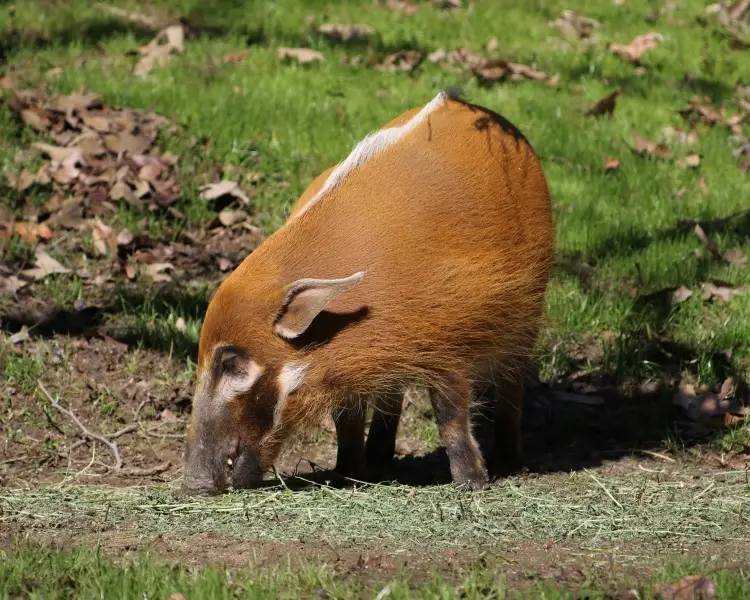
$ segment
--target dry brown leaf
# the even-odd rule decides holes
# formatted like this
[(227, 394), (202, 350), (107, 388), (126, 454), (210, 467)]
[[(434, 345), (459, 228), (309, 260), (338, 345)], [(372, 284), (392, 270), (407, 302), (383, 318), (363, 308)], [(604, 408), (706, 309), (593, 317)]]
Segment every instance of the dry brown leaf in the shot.
[(134, 280), (136, 276), (136, 268), (132, 263), (128, 263), (125, 265), (125, 269), (126, 277), (131, 280)]
[(249, 50), (240, 51), (228, 54), (222, 57), (222, 62), (229, 63), (237, 63), (244, 62), (249, 54)]
[(655, 584), (652, 591), (657, 600), (715, 600), (716, 596), (716, 591), (714, 581), (708, 577), (696, 575), (697, 576), (684, 576), (678, 583), (670, 584)]
[(673, 403), (683, 409), (692, 421), (703, 422), (715, 420), (726, 415), (744, 416), (749, 413), (747, 409), (716, 393), (709, 391), (697, 393), (693, 384), (682, 385), (679, 392), (673, 398)]
[(109, 197), (114, 201), (125, 200), (129, 205), (137, 205), (137, 200), (130, 187), (123, 181), (117, 181), (110, 190)]
[(220, 259), (219, 257), (219, 267), (220, 271), (224, 272), (230, 269), (232, 265), (231, 261), (225, 257), (221, 257)]
[(150, 163), (145, 165), (139, 170), (138, 174), (138, 178), (145, 181), (154, 181), (166, 170), (166, 166), (158, 163)]
[(184, 52), (184, 37), (185, 33), (182, 25), (172, 25), (160, 31), (154, 39), (146, 45), (138, 49), (141, 57), (134, 69), (134, 75), (139, 76), (144, 76), (150, 73), (154, 68), (163, 66), (171, 60), (173, 53), (180, 53)]
[(29, 243), (33, 243), (39, 240), (50, 240), (53, 236), (52, 232), (48, 226), (44, 224), (19, 222), (14, 224), (14, 232), (25, 241)]
[(662, 133), (667, 143), (677, 143), (685, 145), (692, 145), (696, 144), (698, 140), (696, 131), (694, 130), (687, 132), (682, 129), (669, 126), (662, 128)]
[(25, 270), (21, 272), (25, 277), (32, 278), (36, 280), (40, 280), (52, 274), (66, 274), (72, 272), (42, 250), (37, 250), (35, 258), (35, 268)]
[(6, 277), (0, 275), (0, 295), (11, 296), (16, 296), (17, 292), (29, 283), (13, 275)]
[(149, 150), (153, 144), (154, 138), (150, 135), (143, 134), (137, 135), (125, 132), (115, 134), (109, 134), (102, 137), (107, 149), (116, 154), (127, 153), (130, 155), (143, 154)]
[(134, 239), (134, 235), (127, 229), (122, 229), (116, 238), (116, 243), (118, 247), (123, 246), (127, 246), (131, 244)]
[(31, 187), (35, 183), (37, 183), (36, 175), (27, 169), (23, 169), (18, 175), (15, 179), (15, 181), (11, 183), (18, 191), (22, 192)]
[(9, 341), (13, 344), (17, 344), (26, 341), (30, 338), (28, 326), (24, 325), (19, 331), (9, 337)]
[(90, 113), (87, 112), (80, 116), (86, 126), (100, 133), (108, 133), (110, 130), (110, 123), (109, 119), (103, 116)]
[(744, 254), (741, 249), (737, 247), (733, 247), (725, 251), (722, 255), (722, 259), (726, 262), (736, 267), (741, 268), (745, 268), (747, 265), (747, 258)]
[(655, 32), (650, 32), (635, 38), (630, 44), (623, 45), (612, 42), (608, 47), (609, 51), (630, 62), (637, 63), (646, 52), (657, 47), (662, 40), (662, 36)]
[(94, 241), (94, 245), (95, 249), (99, 255), (109, 255), (115, 257), (117, 250), (117, 239), (112, 229), (97, 218), (92, 222), (92, 233)]
[(376, 32), (372, 26), (365, 24), (350, 24), (328, 23), (319, 25), (318, 32), (332, 40), (341, 41), (355, 41), (368, 38)]
[(705, 282), (701, 284), (701, 296), (702, 300), (709, 302), (717, 301), (722, 302), (729, 302), (732, 297), (743, 295), (747, 292), (750, 286), (745, 286), (737, 287), (727, 283), (715, 281), (713, 282)]
[(308, 48), (295, 48), (279, 47), (277, 51), (278, 56), (283, 60), (294, 60), (300, 64), (308, 64), (316, 62), (323, 62), (325, 59), (322, 53)]
[(514, 81), (527, 79), (543, 81), (548, 78), (547, 74), (530, 66), (517, 63), (512, 63), (505, 60), (485, 60), (481, 64), (474, 68), (475, 74), (485, 81), (491, 82), (503, 80), (507, 78)]
[(243, 211), (239, 211), (228, 209), (221, 211), (218, 216), (219, 222), (225, 227), (230, 227), (233, 225), (246, 219), (247, 215)]
[(53, 125), (47, 113), (37, 107), (31, 106), (32, 107), (25, 108), (20, 111), (20, 115), (24, 123), (28, 125), (37, 131), (43, 132), (48, 130)]
[(620, 161), (616, 158), (612, 157), (606, 157), (604, 165), (605, 172), (612, 172), (618, 169), (620, 165)]
[(564, 37), (569, 38), (585, 39), (591, 37), (596, 29), (600, 27), (600, 23), (593, 19), (584, 16), (572, 10), (564, 10), (559, 18), (554, 21), (549, 23), (550, 26), (556, 28)]
[(688, 107), (679, 111), (679, 114), (690, 123), (703, 122), (712, 125), (723, 123), (725, 122), (725, 116), (722, 110), (718, 110), (710, 105), (710, 98), (699, 99), (693, 98), (689, 103)]
[(670, 298), (670, 304), (675, 305), (680, 304), (688, 300), (693, 295), (693, 291), (685, 286), (680, 286), (671, 291)]
[(56, 96), (52, 97), (44, 104), (44, 108), (49, 111), (59, 113), (65, 115), (70, 115), (96, 108), (101, 106), (101, 100), (98, 95), (91, 93), (86, 94), (82, 93), (75, 93), (70, 95)]
[(232, 196), (241, 200), (243, 203), (248, 204), (250, 200), (248, 196), (241, 190), (236, 182), (229, 180), (223, 180), (220, 182), (203, 186), (201, 196), (202, 199), (210, 201), (215, 200), (223, 196)]
[(405, 50), (387, 56), (380, 64), (375, 67), (379, 70), (388, 71), (397, 71), (410, 72), (417, 68), (422, 62), (425, 56), (423, 53), (413, 50)]
[(618, 88), (594, 104), (591, 108), (586, 111), (585, 115), (590, 116), (611, 116), (615, 109), (617, 97), (622, 93), (622, 89)]
[(170, 263), (161, 263), (155, 262), (141, 267), (144, 272), (155, 282), (166, 282), (171, 281), (171, 276), (164, 272), (168, 270), (174, 270), (174, 266)]
[(678, 167), (683, 168), (695, 168), (699, 166), (701, 162), (701, 158), (699, 154), (693, 153), (681, 159), (678, 159), (675, 163)]
[(31, 147), (39, 150), (50, 158), (53, 162), (62, 163), (74, 156), (81, 155), (80, 149), (76, 147), (59, 147), (44, 143), (32, 143)]
[(634, 140), (634, 144), (633, 151), (639, 155), (650, 155), (659, 158), (667, 158), (670, 154), (669, 147), (665, 144), (658, 144), (639, 134), (634, 130), (630, 130)]
[(737, 389), (736, 382), (733, 377), (728, 377), (722, 384), (720, 391), (720, 396), (726, 398), (733, 397)]
[(84, 210), (82, 204), (82, 199), (79, 197), (73, 197), (62, 202), (59, 207), (55, 208), (47, 222), (53, 225), (58, 225), (64, 228), (73, 230), (78, 229), (83, 229), (87, 226), (83, 216)]

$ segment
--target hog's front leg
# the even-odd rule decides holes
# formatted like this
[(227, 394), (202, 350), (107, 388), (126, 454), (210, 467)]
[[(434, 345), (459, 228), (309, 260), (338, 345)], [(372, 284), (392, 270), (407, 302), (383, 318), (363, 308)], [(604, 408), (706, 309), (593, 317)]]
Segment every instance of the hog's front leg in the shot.
[(367, 475), (364, 447), (365, 417), (364, 406), (359, 402), (353, 402), (336, 409), (333, 414), (337, 435), (338, 448), (335, 471), (343, 476), (363, 480)]

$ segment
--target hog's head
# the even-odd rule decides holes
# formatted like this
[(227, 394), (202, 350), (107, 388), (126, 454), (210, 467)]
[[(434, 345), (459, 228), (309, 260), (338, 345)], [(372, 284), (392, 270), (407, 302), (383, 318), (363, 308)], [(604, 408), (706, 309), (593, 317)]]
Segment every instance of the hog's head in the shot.
[(304, 278), (284, 286), (261, 283), (241, 267), (220, 286), (210, 303), (203, 323), (199, 347), (196, 388), (187, 438), (185, 474), (183, 488), (187, 493), (216, 493), (231, 487), (244, 488), (259, 484), (265, 472), (271, 469), (283, 441), (299, 422), (302, 415), (310, 413), (314, 403), (320, 403), (321, 389), (315, 367), (315, 351), (296, 343), (333, 299), (357, 285), (365, 275), (362, 271), (343, 278), (326, 279)]

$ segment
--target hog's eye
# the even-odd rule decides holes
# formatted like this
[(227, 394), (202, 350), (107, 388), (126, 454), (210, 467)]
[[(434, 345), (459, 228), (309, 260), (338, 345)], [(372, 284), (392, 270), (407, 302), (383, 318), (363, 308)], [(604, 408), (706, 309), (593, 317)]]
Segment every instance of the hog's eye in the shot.
[(244, 371), (243, 367), (247, 361), (245, 356), (242, 351), (232, 346), (226, 346), (219, 349), (216, 354), (214, 363), (217, 376), (226, 375), (240, 375)]
[(238, 358), (237, 354), (231, 353), (227, 353), (222, 357), (221, 364), (221, 369), (222, 373), (231, 374), (236, 374), (238, 369)]

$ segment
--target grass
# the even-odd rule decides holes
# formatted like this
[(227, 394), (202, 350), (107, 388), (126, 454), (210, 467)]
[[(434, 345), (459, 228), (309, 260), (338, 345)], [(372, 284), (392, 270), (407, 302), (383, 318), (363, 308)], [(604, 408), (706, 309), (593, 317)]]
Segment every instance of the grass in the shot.
[[(366, 0), (351, 2), (155, 0), (151, 2), (119, 1), (117, 6), (151, 15), (183, 16), (203, 31), (186, 41), (186, 51), (145, 78), (132, 77), (135, 58), (125, 53), (148, 42), (155, 32), (110, 15), (87, 0), (34, 0), (0, 8), (0, 73), (53, 95), (84, 89), (98, 93), (105, 103), (157, 111), (176, 125), (161, 133), (159, 148), (178, 154), (182, 193), (176, 205), (184, 217), (150, 214), (148, 222), (123, 205), (107, 224), (174, 243), (183, 231), (204, 230), (216, 214), (199, 196), (200, 186), (226, 176), (259, 179), (252, 200), (253, 221), (269, 233), (281, 225), (291, 204), (319, 172), (341, 160), (358, 140), (405, 110), (428, 101), (442, 88), (461, 84), (470, 100), (501, 112), (527, 135), (541, 159), (551, 189), (557, 229), (558, 265), (548, 299), (548, 323), (539, 343), (542, 380), (555, 381), (577, 371), (598, 372), (626, 400), (638, 384), (655, 383), (666, 403), (680, 381), (719, 387), (726, 377), (750, 378), (750, 293), (721, 304), (700, 299), (700, 283), (712, 279), (750, 285), (750, 271), (696, 253), (702, 244), (679, 220), (712, 220), (747, 208), (748, 174), (737, 168), (725, 126), (698, 126), (700, 166), (693, 170), (632, 154), (630, 129), (659, 142), (664, 127), (687, 127), (679, 112), (697, 94), (732, 112), (735, 83), (750, 81), (746, 52), (733, 50), (713, 26), (699, 26), (706, 2), (684, 0), (658, 14), (649, 0), (610, 1), (554, 0), (468, 2), (458, 11), (442, 11), (425, 2), (411, 17)], [(0, 521), (27, 529), (72, 528), (83, 533), (102, 526), (125, 528), (137, 522), (144, 535), (213, 532), (251, 540), (315, 540), (322, 534), (337, 544), (403, 548), (499, 547), (524, 540), (569, 539), (590, 543), (648, 540), (654, 544), (746, 541), (750, 537), (743, 509), (749, 498), (745, 472), (709, 475), (697, 480), (672, 474), (603, 475), (601, 471), (509, 480), (472, 497), (449, 487), (419, 488), (366, 486), (349, 491), (316, 485), (293, 493), (281, 487), (202, 500), (179, 501), (168, 487), (113, 489), (96, 486), (0, 490)], [(295, 589), (319, 596), (348, 597), (364, 590), (319, 566), (265, 575), (173, 569), (145, 558), (127, 566), (115, 565), (86, 550), (67, 555), (20, 547), (0, 559), (0, 596), (47, 596), (161, 597), (178, 590), (188, 597), (295, 597)], [(140, 348), (154, 350), (185, 364), (184, 378), (190, 377), (202, 317), (214, 286), (203, 276), (162, 285), (117, 281), (107, 298), (79, 277), (53, 277), (33, 287), (34, 301), (75, 314), (77, 303), (102, 307), (96, 317), (135, 349), (124, 358), (122, 368), (137, 380)], [(427, 63), (414, 75), (342, 64), (344, 55), (463, 48), (483, 53), (490, 38), (498, 38), (497, 55), (560, 75), (559, 89), (528, 81), (482, 86), (471, 76)], [(511, 593), (496, 573), (474, 569), (450, 581), (439, 575), (420, 588), (395, 578), (389, 597), (507, 597)], [(38, 157), (17, 154), (39, 138), (0, 100), (0, 172), (38, 167)], [(47, 359), (8, 345), (0, 348), (0, 366), (5, 386), (31, 397)], [(594, 46), (565, 41), (547, 23), (571, 8), (602, 22)], [(605, 50), (609, 41), (624, 43), (652, 29), (664, 36), (661, 45), (644, 56), (642, 72)], [(328, 41), (315, 30), (323, 22), (366, 22), (377, 32), (370, 42), (347, 44)], [(750, 256), (750, 216), (706, 230), (722, 251), (735, 246)], [(20, 218), (48, 199), (49, 192), (34, 190), (27, 202), (0, 177), (0, 207)], [(15, 238), (0, 242), (0, 262), (15, 271), (33, 259), (34, 246)], [(326, 62), (307, 66), (280, 63), (276, 54), (278, 46), (305, 46), (323, 52)], [(591, 104), (618, 87), (624, 89), (612, 118), (592, 119), (582, 114)], [(70, 246), (55, 241), (46, 248), (63, 264), (72, 264), (93, 241), (87, 233)], [(749, 583), (737, 573), (716, 576), (721, 598), (746, 597)], [(693, 289), (693, 297), (678, 306), (667, 307), (648, 295), (679, 284)], [(750, 445), (744, 424), (718, 439), (715, 447), (736, 449)], [(682, 565), (656, 570), (653, 577), (668, 582), (704, 566)], [(409, 425), (430, 447), (438, 442), (433, 422)], [(669, 432), (663, 443), (679, 457), (689, 443)], [(0, 317), (6, 334), (13, 301), (0, 296)], [(117, 400), (109, 390), (100, 397), (99, 412), (110, 414)], [(222, 56), (241, 50), (249, 52), (242, 63), (223, 63)], [(655, 407), (637, 405), (639, 419), (647, 426)], [(621, 162), (615, 173), (605, 173), (604, 160), (611, 155)], [(567, 597), (565, 591), (544, 588), (545, 598)], [(589, 597), (602, 596), (604, 587), (594, 582)], [(675, 160), (689, 151), (673, 145)]]
[[(584, 597), (594, 599), (612, 598), (611, 589), (598, 589), (595, 581), (585, 581), (578, 593), (544, 581), (535, 581), (532, 574), (522, 590), (511, 590), (501, 572), (485, 561), (448, 575), (433, 573), (414, 579), (401, 575), (363, 582), (334, 571), (329, 565), (303, 561), (268, 572), (249, 569), (227, 569), (216, 566), (193, 569), (178, 565), (169, 565), (147, 553), (142, 553), (126, 567), (104, 558), (99, 550), (81, 549), (63, 552), (26, 546), (0, 552), (0, 598), (20, 597), (35, 598), (62, 597), (129, 599), (134, 598), (180, 598), (231, 599), (323, 597), (328, 598), (450, 599), (454, 598), (471, 599), (541, 598), (556, 600)], [(677, 561), (667, 565), (646, 581), (629, 582), (623, 589), (635, 589), (639, 598), (652, 598), (653, 583), (675, 583), (688, 574), (707, 573), (715, 583), (718, 598), (727, 600), (744, 599), (750, 591), (750, 581), (744, 572), (712, 568), (712, 563)]]
[(362, 546), (412, 550), (426, 544), (433, 548), (464, 548), (531, 541), (584, 539), (592, 542), (620, 540), (750, 541), (750, 527), (742, 509), (750, 502), (747, 472), (722, 473), (696, 480), (686, 476), (676, 478), (645, 472), (640, 476), (605, 477), (586, 471), (567, 475), (549, 475), (539, 480), (507, 480), (481, 493), (469, 494), (452, 486), (413, 488), (402, 486), (367, 486), (342, 490), (319, 484), (294, 493), (285, 487), (235, 493), (212, 499), (176, 498), (169, 487), (114, 489), (100, 486), (38, 487), (30, 490), (10, 489), (0, 492), (1, 520), (11, 524), (52, 529), (66, 526), (82, 532), (104, 527), (126, 527), (136, 521), (141, 533), (179, 535), (217, 531), (240, 539), (270, 541), (311, 541), (326, 539), (348, 546)]

